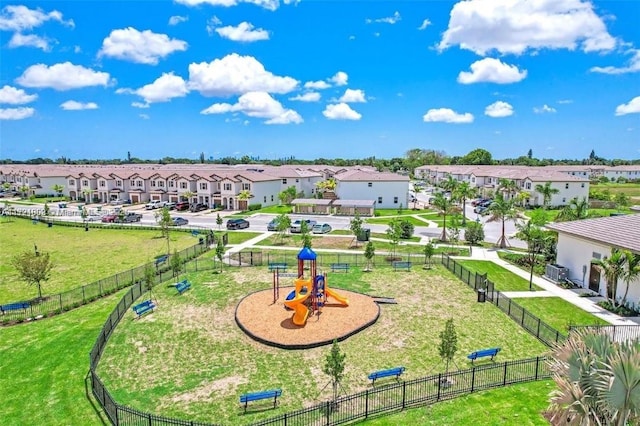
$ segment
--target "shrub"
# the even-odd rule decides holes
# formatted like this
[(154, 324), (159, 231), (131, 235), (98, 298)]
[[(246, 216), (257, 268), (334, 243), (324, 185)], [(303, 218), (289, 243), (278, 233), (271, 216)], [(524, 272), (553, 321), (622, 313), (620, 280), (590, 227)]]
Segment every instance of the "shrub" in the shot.
[(258, 203), (256, 204), (252, 204), (248, 205), (248, 210), (251, 211), (260, 210), (262, 208), (262, 204)]
[(597, 303), (597, 305), (609, 311), (621, 316), (627, 317), (636, 316), (640, 315), (640, 312), (636, 311), (636, 310), (629, 306), (614, 306), (611, 301), (608, 300)]
[(403, 239), (409, 239), (413, 236), (414, 230), (414, 226), (412, 223), (405, 219), (400, 222), (401, 232), (400, 238)]
[(466, 228), (465, 233), (465, 241), (471, 244), (478, 244), (484, 241), (485, 235), (483, 227), (481, 223), (469, 221)]

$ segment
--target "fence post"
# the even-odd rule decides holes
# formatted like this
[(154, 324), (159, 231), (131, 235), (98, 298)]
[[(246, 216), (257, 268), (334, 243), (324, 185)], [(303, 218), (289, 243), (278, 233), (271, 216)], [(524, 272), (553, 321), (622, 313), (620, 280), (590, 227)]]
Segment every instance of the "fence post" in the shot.
[(406, 381), (403, 381), (402, 392), (402, 410), (406, 409), (405, 408), (406, 400)]
[(437, 389), (437, 397), (436, 401), (438, 401), (440, 400), (441, 384), (442, 378), (442, 374), (440, 373), (438, 374)]
[(521, 324), (522, 325), (524, 324), (525, 312), (526, 312), (524, 308), (522, 308)]
[(536, 382), (538, 379), (538, 375), (539, 361), (539, 357), (536, 357), (536, 365), (535, 378)]
[(476, 366), (472, 367), (472, 372), (471, 389), (471, 393), (475, 392), (474, 391), (475, 377), (475, 370)]
[(511, 314), (511, 300), (509, 297), (508, 312), (509, 317)]
[(152, 422), (151, 413), (148, 413), (148, 422), (149, 426), (152, 426)]
[(326, 425), (328, 426), (330, 423), (330, 415), (331, 403), (332, 402), (328, 401), (326, 403)]
[(369, 418), (368, 417), (368, 412), (369, 394), (369, 389), (366, 389), (365, 396), (365, 419)]
[(505, 362), (504, 365), (503, 383), (503, 386), (506, 386), (507, 372), (507, 362)]
[(536, 337), (539, 338), (540, 334), (540, 328), (541, 320), (542, 319), (538, 318), (538, 322), (537, 327)]

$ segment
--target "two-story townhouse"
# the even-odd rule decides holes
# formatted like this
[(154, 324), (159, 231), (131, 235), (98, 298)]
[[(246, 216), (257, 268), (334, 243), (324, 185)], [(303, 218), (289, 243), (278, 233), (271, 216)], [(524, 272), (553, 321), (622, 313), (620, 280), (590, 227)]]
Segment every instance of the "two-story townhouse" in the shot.
[(204, 170), (202, 170), (197, 173), (190, 175), (190, 179), (194, 181), (196, 190), (195, 193), (195, 199), (197, 203), (201, 203), (211, 207), (214, 205), (214, 195), (216, 187), (216, 178), (204, 173), (203, 174)]
[(409, 177), (393, 173), (352, 170), (353, 171), (336, 174), (334, 177), (337, 183), (335, 192), (339, 199), (344, 200), (374, 200), (376, 208), (399, 208), (401, 205), (407, 208), (409, 201)]
[[(167, 179), (171, 176), (175, 174), (167, 171), (161, 171), (151, 174), (148, 179), (149, 187), (148, 186), (149, 200), (152, 201), (176, 201), (170, 199), (169, 194), (169, 183), (170, 179)], [(177, 189), (175, 192), (175, 197), (177, 200)], [(175, 181), (171, 180), (174, 185)]]
[(640, 180), (640, 165), (622, 165), (616, 166), (606, 167), (603, 172), (603, 176), (607, 177), (609, 180), (616, 181), (621, 178), (625, 180), (631, 180), (633, 181)]
[(261, 172), (281, 179), (281, 184), (280, 191), (283, 191), (292, 186), (296, 188), (296, 193), (302, 197), (313, 197), (316, 192), (316, 183), (325, 180), (325, 176), (329, 176), (326, 179), (333, 177), (334, 173), (326, 169), (321, 172), (303, 168), (299, 166), (287, 165), (278, 167), (272, 166), (268, 166), (261, 168)]
[(177, 202), (181, 201), (178, 192), (178, 180), (181, 175), (175, 172), (171, 172), (166, 178), (166, 190), (167, 198), (169, 202)]
[(79, 192), (78, 197), (83, 200), (90, 202), (97, 202), (99, 201), (97, 193), (98, 188), (97, 183), (97, 179), (92, 171), (86, 171), (86, 170), (79, 173)]
[(260, 204), (264, 207), (265, 206), (275, 205), (279, 204), (279, 194), (282, 190), (282, 183), (281, 178), (266, 172), (244, 171), (234, 176), (237, 181), (236, 187), (239, 195), (244, 191), (248, 191), (251, 196), (249, 200), (238, 199), (236, 194), (237, 203), (236, 208), (240, 210), (248, 209), (248, 206), (252, 204)]
[(125, 201), (129, 200), (129, 196), (130, 184), (129, 174), (124, 170), (118, 170), (109, 174), (109, 176), (113, 181), (113, 187), (109, 191), (109, 201)]
[(39, 181), (40, 188), (35, 191), (35, 194), (56, 195), (61, 194), (65, 196), (69, 196), (64, 191), (66, 184), (66, 178), (67, 170), (60, 167), (56, 167), (52, 165), (46, 165), (38, 169)]
[(154, 174), (154, 172), (149, 170), (137, 170), (137, 171), (128, 176), (129, 185), (128, 196), (132, 204), (147, 203), (150, 199), (150, 195), (148, 191), (148, 180), (150, 175)]
[(100, 170), (92, 174), (94, 178), (95, 176), (97, 187), (96, 192), (96, 196), (100, 203), (106, 203), (111, 201), (111, 196), (112, 192), (115, 188), (115, 179), (111, 175), (107, 169), (103, 170)]
[(534, 206), (540, 206), (544, 205), (544, 197), (542, 193), (536, 189), (538, 185), (545, 186), (547, 182), (550, 182), (550, 187), (558, 191), (552, 195), (549, 204), (551, 206), (564, 206), (569, 204), (573, 198), (582, 199), (588, 199), (589, 195), (589, 179), (573, 176), (560, 172), (553, 172), (539, 175), (529, 174), (523, 181), (523, 190), (529, 192), (532, 197), (524, 203)]
[(197, 198), (196, 199), (197, 184), (196, 180), (191, 178), (191, 173), (186, 171), (182, 171), (177, 173), (175, 178), (169, 179), (169, 181), (174, 180), (177, 193), (178, 201), (186, 201), (190, 203), (196, 202)]

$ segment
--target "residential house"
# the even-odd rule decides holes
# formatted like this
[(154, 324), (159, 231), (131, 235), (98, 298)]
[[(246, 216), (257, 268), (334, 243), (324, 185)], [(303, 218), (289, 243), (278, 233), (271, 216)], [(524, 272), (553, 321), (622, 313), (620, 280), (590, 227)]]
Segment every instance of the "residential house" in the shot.
[(401, 206), (407, 207), (409, 202), (409, 177), (393, 173), (358, 170), (353, 170), (337, 174), (334, 177), (337, 183), (335, 192), (339, 199), (344, 200), (374, 200), (376, 208), (398, 208)]

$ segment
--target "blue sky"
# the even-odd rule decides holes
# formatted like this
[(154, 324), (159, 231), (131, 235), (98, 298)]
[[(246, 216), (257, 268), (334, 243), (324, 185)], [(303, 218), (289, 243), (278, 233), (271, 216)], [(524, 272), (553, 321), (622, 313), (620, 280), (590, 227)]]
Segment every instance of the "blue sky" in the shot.
[(606, 158), (640, 158), (640, 1), (527, 0), (405, 1), (182, 0), (168, 1), (97, 1), (3, 2), (0, 17), (0, 158), (125, 158), (128, 151), (139, 158), (186, 157), (258, 156), (262, 158), (349, 158), (402, 156), (409, 148), (439, 149), (450, 155), (462, 155), (481, 146), (498, 158), (521, 156), (531, 149), (538, 158), (586, 158), (591, 150)]

